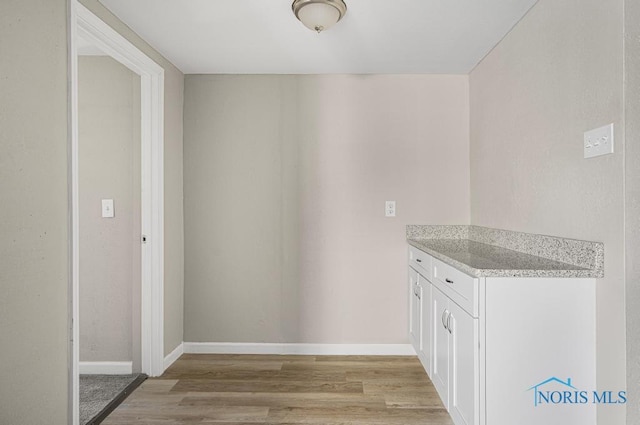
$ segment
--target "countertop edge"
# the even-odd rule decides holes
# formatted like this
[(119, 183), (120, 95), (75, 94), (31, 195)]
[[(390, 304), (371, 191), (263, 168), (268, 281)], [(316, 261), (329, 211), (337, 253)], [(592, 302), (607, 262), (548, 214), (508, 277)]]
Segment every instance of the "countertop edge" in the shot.
[(524, 270), (520, 269), (515, 270), (511, 269), (476, 269), (428, 247), (421, 243), (419, 239), (413, 239), (407, 238), (407, 243), (412, 246), (453, 267), (473, 277), (518, 277), (522, 278), (531, 277), (544, 278), (544, 277), (567, 278), (601, 278), (605, 276), (602, 269), (577, 269), (555, 270), (540, 270), (528, 269)]

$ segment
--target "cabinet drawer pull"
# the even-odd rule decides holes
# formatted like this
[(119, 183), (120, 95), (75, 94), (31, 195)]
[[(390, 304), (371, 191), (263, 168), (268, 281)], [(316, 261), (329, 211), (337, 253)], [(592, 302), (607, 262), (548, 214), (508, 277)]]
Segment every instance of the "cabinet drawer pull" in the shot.
[(446, 278), (445, 281), (450, 284), (453, 284), (454, 282), (454, 281), (448, 278)]
[(423, 261), (420, 259), (416, 259), (416, 262), (420, 263)]

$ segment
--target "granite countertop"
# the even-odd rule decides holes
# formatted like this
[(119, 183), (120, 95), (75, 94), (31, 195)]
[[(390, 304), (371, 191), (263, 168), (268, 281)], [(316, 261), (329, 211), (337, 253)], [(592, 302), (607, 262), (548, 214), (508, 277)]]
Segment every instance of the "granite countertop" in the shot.
[[(471, 276), (478, 277), (553, 277), (576, 278), (594, 278), (603, 276), (602, 258), (598, 257), (594, 262), (586, 258), (585, 264), (577, 265), (544, 257), (499, 246), (480, 242), (473, 240), (466, 234), (442, 234), (443, 228), (438, 229), (440, 233), (432, 238), (424, 237), (425, 235), (408, 234), (407, 240), (409, 244), (417, 248)], [(560, 255), (560, 259), (577, 257), (564, 257)]]

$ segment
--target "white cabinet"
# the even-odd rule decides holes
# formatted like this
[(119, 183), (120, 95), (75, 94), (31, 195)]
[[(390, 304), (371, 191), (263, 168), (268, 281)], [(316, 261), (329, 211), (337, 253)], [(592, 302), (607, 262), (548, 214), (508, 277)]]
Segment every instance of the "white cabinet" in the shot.
[(432, 292), (432, 284), (419, 274), (418, 277), (422, 290), (421, 294), (422, 316), (421, 335), (422, 333), (421, 344), (417, 350), (418, 355), (428, 375), (431, 376), (432, 372), (431, 326), (432, 320), (431, 306)]
[(420, 360), (428, 375), (431, 376), (431, 296), (432, 286), (430, 280), (424, 275), (431, 275), (427, 270), (431, 268), (431, 257), (417, 250), (410, 250), (409, 255), (410, 264), (409, 271), (409, 288), (410, 310), (409, 331), (411, 342)]
[(449, 331), (447, 325), (449, 318), (448, 299), (441, 291), (434, 287), (432, 290), (432, 312), (433, 310), (432, 331), (433, 338), (432, 340), (433, 360), (431, 376), (432, 382), (444, 404), (445, 408), (449, 408), (449, 340)]
[(409, 285), (410, 307), (410, 312), (409, 331), (411, 342), (417, 352), (422, 344), (422, 311), (421, 298), (420, 294), (421, 290), (418, 280), (418, 273), (413, 268), (409, 268)]
[(480, 354), (482, 359), (481, 386), (484, 391), (481, 412), (484, 421), (479, 425), (595, 425), (597, 404), (592, 399), (586, 404), (542, 403), (535, 406), (536, 392), (564, 391), (568, 388), (561, 383), (543, 385), (538, 388), (531, 388), (552, 378), (567, 382), (569, 378), (574, 387), (591, 395), (596, 391), (610, 391), (609, 387), (598, 388), (596, 383), (595, 322), (595, 279), (587, 278), (487, 278), (481, 284), (484, 302), (481, 316), (481, 343)]
[[(597, 391), (595, 376), (595, 278), (499, 277), (472, 277), (441, 261), (411, 247), (409, 261), (411, 308), (411, 340), (433, 384), (456, 425), (596, 425), (596, 407), (595, 403), (538, 406), (535, 385), (551, 380), (559, 385), (569, 379), (582, 391)], [(549, 391), (563, 390), (550, 385)]]
[(409, 266), (411, 267), (424, 277), (427, 281), (431, 281), (433, 269), (432, 268), (432, 257), (420, 250), (414, 247), (410, 246), (409, 249)]
[(456, 424), (461, 425), (476, 425), (478, 421), (479, 393), (478, 319), (474, 318), (460, 307), (437, 288), (432, 287), (432, 307), (434, 312), (432, 326), (433, 365), (431, 377), (433, 383), (445, 406), (449, 411)]
[(474, 318), (455, 303), (450, 301), (448, 306), (449, 310), (448, 326), (449, 332), (449, 413), (457, 425), (478, 425), (479, 411), (479, 370), (479, 338), (478, 319)]

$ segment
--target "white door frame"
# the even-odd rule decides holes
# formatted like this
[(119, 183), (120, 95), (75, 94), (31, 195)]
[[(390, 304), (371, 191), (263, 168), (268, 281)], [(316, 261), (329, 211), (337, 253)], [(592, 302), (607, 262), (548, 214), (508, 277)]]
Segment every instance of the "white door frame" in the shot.
[(141, 77), (141, 212), (141, 230), (147, 241), (142, 244), (141, 329), (141, 361), (142, 371), (150, 376), (160, 376), (164, 371), (164, 168), (164, 69), (148, 57), (76, 0), (69, 0), (70, 25), (69, 38), (70, 78), (70, 122), (71, 144), (70, 149), (71, 239), (71, 354), (70, 365), (72, 424), (77, 425), (79, 421), (79, 244), (78, 137), (78, 39), (90, 42)]

